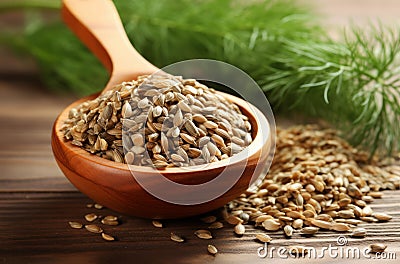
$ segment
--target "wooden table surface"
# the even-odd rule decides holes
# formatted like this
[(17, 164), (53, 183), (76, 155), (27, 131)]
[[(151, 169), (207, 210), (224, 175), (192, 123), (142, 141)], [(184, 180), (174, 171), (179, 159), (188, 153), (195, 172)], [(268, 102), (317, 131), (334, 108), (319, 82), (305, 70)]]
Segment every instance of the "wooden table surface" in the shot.
[[(71, 229), (68, 225), (68, 221), (83, 221), (83, 214), (94, 212), (102, 215), (111, 214), (118, 214), (107, 209), (88, 209), (85, 205), (91, 201), (72, 186), (57, 167), (52, 155), (50, 143), (50, 132), (53, 121), (59, 112), (76, 98), (69, 96), (52, 94), (45, 90), (39, 80), (33, 63), (13, 56), (4, 50), (0, 50), (0, 235), (0, 263), (173, 263), (203, 263), (207, 262), (224, 263), (262, 263), (279, 262), (290, 263), (291, 259), (267, 258), (263, 259), (257, 256), (257, 249), (263, 245), (254, 241), (252, 237), (256, 230), (248, 226), (246, 235), (240, 238), (233, 235), (233, 227), (228, 227), (214, 232), (215, 238), (211, 242), (222, 252), (215, 257), (207, 254), (206, 247), (209, 241), (197, 239), (193, 234), (196, 229), (205, 225), (196, 218), (170, 221), (165, 222), (165, 228), (159, 229), (152, 226), (150, 220), (121, 216), (122, 225), (106, 228), (107, 232), (117, 237), (118, 241), (106, 242), (98, 235), (82, 230)], [(373, 1), (319, 0), (316, 5), (326, 17), (327, 26), (346, 26), (352, 16), (356, 22), (365, 23), (369, 17), (379, 17), (387, 23), (399, 22), (400, 2), (395, 0)], [(400, 259), (400, 191), (385, 191), (384, 198), (375, 201), (371, 207), (376, 211), (389, 212), (394, 216), (393, 220), (386, 223), (360, 225), (368, 229), (369, 235), (364, 239), (349, 238), (348, 246), (363, 248), (374, 242), (382, 242), (388, 245), (387, 252), (394, 252)], [(319, 248), (330, 245), (335, 246), (338, 235), (330, 232), (322, 232), (313, 238), (302, 237), (297, 234), (291, 239), (285, 239), (280, 232), (270, 234), (274, 239), (271, 245), (276, 247), (294, 245), (314, 246)], [(366, 259), (351, 259), (332, 258), (327, 255), (322, 259), (297, 259), (299, 263), (312, 262), (356, 262), (363, 263)], [(169, 240), (170, 231), (186, 236), (186, 243), (178, 244)], [(398, 260), (381, 260), (371, 259), (372, 263), (398, 263)]]

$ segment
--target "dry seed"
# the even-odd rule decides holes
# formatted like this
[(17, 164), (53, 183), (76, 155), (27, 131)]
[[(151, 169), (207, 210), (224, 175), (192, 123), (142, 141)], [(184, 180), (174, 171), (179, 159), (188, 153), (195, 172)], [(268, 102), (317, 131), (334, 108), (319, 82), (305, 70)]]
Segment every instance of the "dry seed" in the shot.
[(277, 221), (273, 219), (269, 219), (265, 220), (262, 224), (262, 225), (266, 230), (271, 231), (275, 231), (279, 229), (280, 227), (280, 223)]
[(387, 247), (387, 245), (381, 243), (377, 243), (375, 244), (371, 244), (370, 247), (372, 253), (379, 253), (384, 252)]
[(87, 215), (86, 213), (85, 218), (88, 222), (92, 222), (98, 218), (98, 216), (96, 214), (92, 213), (88, 214)]
[(172, 232), (171, 231), (170, 238), (171, 240), (176, 242), (180, 242), (179, 243), (186, 241), (181, 237), (179, 236)]
[(81, 223), (73, 221), (70, 221), (69, 224), (71, 228), (77, 229), (81, 229), (83, 226)]
[(99, 204), (95, 203), (97, 204), (94, 204), (94, 208), (99, 209), (103, 209), (103, 206)]
[(349, 225), (344, 223), (334, 223), (333, 225), (332, 223), (331, 230), (332, 230), (340, 232), (347, 231), (351, 230), (350, 229)]
[(369, 192), (368, 195), (374, 198), (382, 198), (383, 194), (382, 192)]
[(87, 209), (88, 208), (92, 208), (94, 205), (90, 203), (91, 204), (86, 204)]
[(301, 219), (295, 219), (292, 224), (293, 228), (297, 229), (302, 228), (303, 224), (303, 220)]
[(210, 229), (220, 229), (224, 227), (223, 223), (221, 222), (217, 221), (212, 223), (207, 227)]
[(355, 228), (352, 232), (351, 236), (356, 237), (365, 237), (367, 233), (367, 230), (364, 228)]
[(206, 223), (210, 224), (216, 221), (217, 219), (216, 217), (211, 215), (212, 216), (208, 216), (201, 218), (201, 222), (202, 220), (205, 224)]
[(90, 224), (91, 225), (86, 225), (84, 226), (86, 229), (87, 230), (90, 232), (95, 233), (102, 233), (103, 231), (101, 227), (100, 229), (100, 227), (96, 225)]
[(379, 220), (373, 217), (369, 216), (364, 216), (366, 217), (360, 217), (360, 221), (361, 220), (365, 222), (371, 223), (375, 223), (379, 221)]
[(238, 235), (243, 235), (245, 233), (245, 229), (244, 225), (243, 225), (240, 223), (238, 224), (234, 227), (234, 232)]
[(103, 233), (101, 234), (103, 239), (107, 241), (113, 241), (116, 239), (110, 235)]
[(369, 206), (365, 206), (362, 210), (362, 215), (365, 216), (371, 216), (373, 213), (373, 211), (371, 207)]
[(116, 220), (109, 220), (103, 219), (102, 218), (101, 223), (106, 225), (115, 226), (119, 224), (120, 223)]
[(317, 227), (324, 229), (331, 229), (332, 227), (332, 223), (329, 222), (316, 219), (312, 219), (310, 220), (311, 224), (312, 224)]
[(217, 248), (213, 245), (208, 245), (207, 248), (208, 252), (213, 255), (217, 254), (218, 252)]
[(195, 230), (195, 234), (198, 238), (203, 239), (211, 239), (213, 238), (210, 231), (201, 229), (196, 231)]
[(377, 220), (382, 221), (388, 221), (392, 219), (392, 216), (389, 215), (384, 213), (374, 213), (371, 215), (377, 219)]
[(268, 235), (264, 233), (257, 233), (255, 236), (255, 238), (261, 242), (266, 243), (270, 242), (271, 240), (272, 242), (272, 238)]
[(319, 230), (319, 228), (318, 227), (314, 227), (310, 226), (308, 227), (303, 227), (301, 230), (302, 233), (308, 235), (312, 235), (318, 232)]
[(284, 232), (286, 236), (291, 237), (293, 235), (293, 231), (294, 231), (292, 226), (288, 225), (287, 224), (284, 228)]
[(161, 222), (157, 220), (153, 220), (152, 222), (153, 226), (158, 228), (162, 228), (163, 226), (162, 222)]

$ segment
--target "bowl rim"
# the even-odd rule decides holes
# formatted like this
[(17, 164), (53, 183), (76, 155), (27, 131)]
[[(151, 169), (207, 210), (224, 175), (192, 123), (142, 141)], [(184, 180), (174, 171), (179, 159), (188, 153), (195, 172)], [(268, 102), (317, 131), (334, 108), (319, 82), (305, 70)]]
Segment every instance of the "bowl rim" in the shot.
[[(271, 138), (271, 127), (266, 117), (260, 110), (250, 103), (240, 98), (217, 90), (216, 93), (220, 94), (238, 106), (244, 115), (248, 116), (254, 122), (251, 122), (253, 130), (255, 123), (257, 130), (252, 142), (244, 149), (240, 152), (226, 159), (206, 164), (207, 168), (204, 168), (204, 164), (186, 167), (183, 168), (190, 168), (191, 171), (205, 171), (219, 169), (239, 163), (245, 160), (247, 161), (254, 155), (261, 151), (265, 145), (270, 145)], [(154, 167), (133, 165), (112, 161), (90, 153), (78, 146), (72, 144), (70, 140), (66, 140), (61, 130), (63, 123), (62, 121), (68, 117), (69, 110), (88, 100), (92, 100), (97, 97), (100, 93), (95, 93), (77, 100), (69, 105), (59, 114), (54, 123), (52, 137), (52, 142), (56, 140), (58, 145), (59, 144), (63, 145), (63, 148), (74, 149), (74, 155), (89, 162), (114, 169), (126, 171), (133, 171), (147, 173), (151, 172), (155, 170), (163, 175), (174, 174), (185, 172), (181, 167), (172, 167), (160, 169), (155, 169)], [(261, 125), (266, 125), (268, 134), (267, 135), (259, 133)], [(271, 150), (271, 145), (265, 151), (269, 153)], [(246, 114), (243, 113), (243, 110), (248, 113)], [(247, 155), (243, 154), (247, 151)]]

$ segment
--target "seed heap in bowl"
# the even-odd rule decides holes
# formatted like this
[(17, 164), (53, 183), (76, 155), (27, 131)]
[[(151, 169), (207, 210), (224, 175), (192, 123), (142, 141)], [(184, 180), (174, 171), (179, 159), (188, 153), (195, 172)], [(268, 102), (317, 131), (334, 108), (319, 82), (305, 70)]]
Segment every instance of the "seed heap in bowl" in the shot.
[(185, 79), (181, 77), (163, 74), (148, 76), (141, 76), (135, 81), (125, 82), (91, 101), (84, 102), (76, 108), (71, 109), (62, 129), (66, 139), (72, 140), (72, 144), (79, 146), (91, 153), (107, 159), (122, 163), (145, 166), (153, 166), (157, 168), (187, 166), (205, 164), (225, 159), (241, 151), (252, 142), (250, 123), (247, 116), (243, 115), (238, 106), (230, 102), (214, 90), (192, 79)]

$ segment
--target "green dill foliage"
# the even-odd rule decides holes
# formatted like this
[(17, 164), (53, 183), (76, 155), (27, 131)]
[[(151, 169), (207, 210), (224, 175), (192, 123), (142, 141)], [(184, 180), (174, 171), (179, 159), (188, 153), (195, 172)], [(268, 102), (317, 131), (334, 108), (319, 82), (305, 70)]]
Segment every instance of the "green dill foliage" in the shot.
[[(362, 144), (374, 153), (377, 149), (392, 153), (400, 149), (400, 92), (398, 56), (400, 49), (399, 28), (390, 28), (383, 26), (370, 26), (368, 30), (355, 27), (344, 35), (341, 42), (331, 40), (317, 21), (311, 8), (294, 0), (252, 0), (248, 1), (232, 0), (162, 0), (153, 1), (132, 0), (114, 0), (128, 35), (135, 48), (148, 60), (160, 67), (185, 59), (206, 58), (221, 60), (237, 66), (254, 78), (267, 95), (276, 112), (297, 112), (322, 118), (342, 129), (344, 135), (351, 139), (355, 145)], [(44, 80), (50, 88), (85, 95), (102, 89), (107, 81), (108, 75), (98, 61), (63, 24), (59, 19), (45, 23), (36, 16), (31, 16), (22, 35), (8, 32), (7, 37), (0, 36), (0, 40), (36, 58)], [(58, 11), (59, 1), (47, 0), (12, 0), (0, 3), (0, 12), (12, 9), (15, 2), (15, 8), (35, 8)]]

